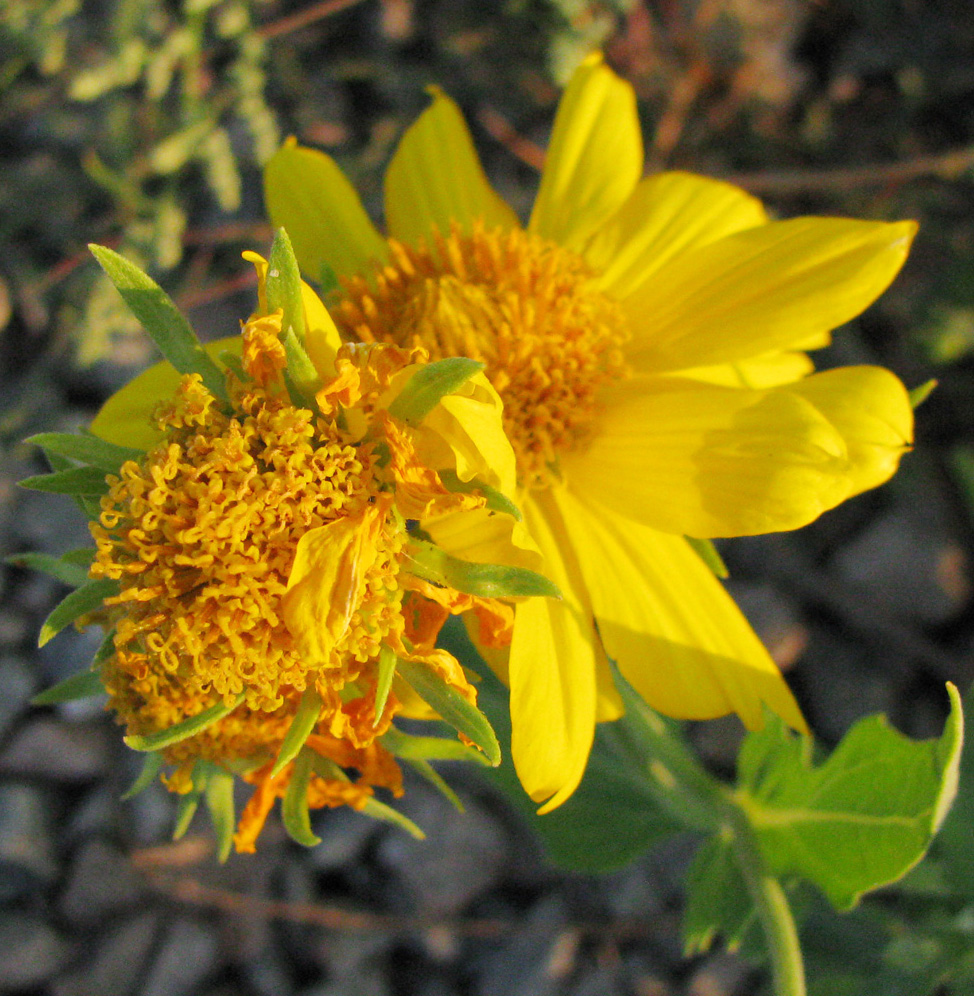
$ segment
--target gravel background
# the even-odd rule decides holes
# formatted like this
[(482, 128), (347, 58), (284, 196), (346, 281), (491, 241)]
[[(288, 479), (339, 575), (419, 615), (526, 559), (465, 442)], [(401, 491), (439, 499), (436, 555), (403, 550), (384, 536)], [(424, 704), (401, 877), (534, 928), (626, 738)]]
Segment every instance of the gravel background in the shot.
[[(942, 385), (918, 413), (918, 446), (892, 485), (854, 500), (799, 533), (726, 544), (733, 591), (784, 668), (822, 742), (833, 745), (858, 717), (881, 710), (912, 737), (939, 734), (946, 710), (945, 679), (966, 690), (974, 674), (971, 580), (974, 404), (970, 352), (974, 338), (973, 186), (967, 166), (942, 158), (974, 141), (974, 28), (967, 3), (763, 0), (597, 4), (366, 1), (268, 38), (268, 100), (286, 132), (328, 147), (356, 175), (371, 209), (378, 210), (381, 169), (401, 128), (424, 104), (422, 85), (437, 81), (462, 101), (496, 185), (522, 210), (529, 204), (558, 91), (549, 75), (600, 32), (612, 61), (639, 89), (652, 162), (737, 178), (784, 215), (807, 212), (919, 218), (923, 226), (911, 261), (891, 292), (828, 351), (825, 363), (882, 362), (914, 386), (936, 375)], [(694, 842), (676, 839), (625, 870), (605, 877), (566, 874), (547, 863), (531, 835), (497, 794), (464, 769), (446, 771), (468, 808), (462, 817), (423, 783), (411, 783), (401, 809), (429, 832), (425, 843), (343, 810), (317, 814), (321, 846), (308, 852), (290, 843), (272, 817), (257, 853), (214, 865), (206, 820), (198, 817), (181, 843), (168, 844), (174, 802), (158, 785), (132, 801), (119, 801), (139, 765), (97, 702), (32, 710), (30, 695), (88, 664), (99, 636), (69, 632), (37, 651), (38, 625), (64, 591), (52, 580), (4, 566), (0, 584), (0, 992), (65, 996), (578, 996), (731, 996), (759, 991), (764, 975), (736, 956), (718, 952), (686, 962), (679, 943), (682, 879)], [(84, 368), (73, 359), (95, 270), (80, 252), (90, 234), (107, 237), (125, 220), (117, 205), (77, 180), (64, 211), (48, 198), (52, 183), (81, 159), (96, 125), (83, 115), (65, 124), (63, 91), (29, 70), (8, 87), (0, 134), (8, 182), (0, 273), (5, 328), (0, 346), (0, 549), (59, 552), (87, 543), (85, 524), (66, 499), (17, 490), (14, 481), (41, 468), (35, 455), (14, 441), (28, 432), (76, 428), (147, 356), (137, 339), (118, 338), (112, 355)], [(189, 233), (221, 231), (220, 238), (187, 239), (188, 255), (165, 279), (205, 338), (226, 334), (250, 308), (250, 290), (236, 291), (240, 248), (264, 245), (257, 171), (244, 165), (242, 205), (230, 216), (189, 184)], [(690, 735), (715, 771), (731, 773), (741, 732), (735, 719), (695, 725)], [(75, 29), (89, 58), (108, 4), (84, 3)], [(272, 25), (308, 4), (253, 4), (255, 22)]]

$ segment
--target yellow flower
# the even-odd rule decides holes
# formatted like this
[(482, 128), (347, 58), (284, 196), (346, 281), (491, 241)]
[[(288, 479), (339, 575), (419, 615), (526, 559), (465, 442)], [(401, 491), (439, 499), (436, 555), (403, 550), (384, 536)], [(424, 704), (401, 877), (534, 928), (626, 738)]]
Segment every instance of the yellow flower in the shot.
[[(906, 389), (889, 371), (864, 365), (815, 374), (805, 351), (828, 343), (830, 331), (860, 313), (889, 285), (905, 258), (916, 226), (813, 217), (771, 222), (759, 201), (728, 184), (676, 171), (642, 178), (642, 146), (633, 90), (593, 55), (575, 72), (558, 109), (539, 192), (526, 229), (488, 183), (457, 106), (434, 88), (431, 107), (405, 132), (385, 177), (386, 240), (374, 229), (351, 186), (329, 157), (289, 141), (268, 164), (265, 177), (268, 212), (291, 232), (301, 267), (312, 279), (331, 269), (341, 282), (335, 305), (339, 328), (348, 339), (424, 346), (433, 358), (458, 354), (479, 359), (504, 402), (505, 427), (518, 456), (519, 502), (548, 574), (562, 589), (564, 601), (540, 599), (518, 606), (510, 655), (486, 654), (510, 685), (514, 760), (526, 790), (549, 810), (571, 795), (584, 770), (596, 722), (621, 713), (606, 654), (652, 707), (674, 717), (709, 718), (735, 711), (750, 729), (761, 725), (764, 704), (800, 730), (805, 724), (785, 682), (738, 610), (686, 539), (735, 536), (798, 528), (848, 497), (887, 480), (912, 440), (912, 416)], [(446, 518), (431, 534), (459, 556), (471, 555), (490, 530), (461, 535)]]
[[(157, 744), (165, 763), (176, 767), (165, 779), (173, 791), (198, 794), (200, 763), (238, 772), (257, 787), (234, 836), (238, 850), (250, 851), (272, 805), (300, 777), (306, 806), (369, 806), (376, 786), (401, 794), (401, 773), (383, 739), (397, 712), (424, 718), (433, 713), (399, 673), (388, 688), (389, 663), (420, 665), (428, 681), (472, 706), (477, 696), (456, 659), (433, 645), (450, 612), (474, 612), (498, 646), (510, 641), (514, 606), (442, 582), (434, 548), (409, 526), (436, 517), (487, 517), (500, 537), (493, 547), (503, 555), (516, 522), (512, 515), (488, 509), (490, 489), (513, 489), (514, 455), (502, 432), (499, 398), (480, 373), (441, 396), (415, 400), (426, 353), (392, 345), (342, 346), (327, 312), (309, 288), (303, 288), (303, 343), (314, 366), (311, 407), (295, 403), (281, 309), (266, 313), (266, 262), (251, 253), (260, 275), (262, 305), (237, 338), (213, 346), (243, 356), (226, 369), (228, 400), (215, 397), (197, 373), (180, 376), (166, 363), (149, 370), (108, 401), (91, 427), (103, 440), (147, 451), (112, 475), (92, 532), (98, 548), (90, 576), (117, 582), (119, 592), (106, 599), (98, 616), (115, 636), (99, 670), (111, 704), (134, 744), (146, 750)], [(290, 730), (302, 720), (305, 767), (279, 761)], [(167, 734), (208, 716), (189, 736)]]

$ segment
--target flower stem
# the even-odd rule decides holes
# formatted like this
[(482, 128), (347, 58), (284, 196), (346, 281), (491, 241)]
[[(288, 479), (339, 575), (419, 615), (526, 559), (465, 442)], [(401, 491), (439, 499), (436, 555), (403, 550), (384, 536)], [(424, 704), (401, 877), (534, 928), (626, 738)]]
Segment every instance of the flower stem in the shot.
[(690, 829), (713, 833), (725, 828), (730, 829), (735, 858), (762, 926), (769, 952), (776, 996), (806, 996), (804, 969), (796, 926), (787, 898), (778, 880), (769, 873), (762, 857), (756, 835), (746, 812), (722, 783), (710, 775), (680, 737), (673, 734), (662, 719), (649, 709), (631, 689), (621, 688), (627, 713), (613, 724), (615, 741), (626, 756), (634, 760), (654, 795), (669, 813)]
[(770, 956), (776, 996), (806, 996), (804, 967), (796, 925), (786, 896), (778, 879), (769, 874), (762, 858), (753, 829), (744, 811), (730, 798), (725, 803), (725, 818), (732, 831), (733, 849), (741, 872), (762, 926)]

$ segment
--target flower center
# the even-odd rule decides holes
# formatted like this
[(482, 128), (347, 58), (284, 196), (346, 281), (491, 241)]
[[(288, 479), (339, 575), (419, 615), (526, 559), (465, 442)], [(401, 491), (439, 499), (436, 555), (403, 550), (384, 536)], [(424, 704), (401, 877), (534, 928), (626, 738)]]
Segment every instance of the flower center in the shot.
[[(98, 549), (92, 575), (120, 580), (122, 592), (114, 598), (115, 650), (102, 669), (116, 709), (136, 734), (167, 728), (221, 699), (227, 702), (246, 691), (245, 704), (213, 731), (213, 755), (244, 757), (282, 737), (294, 709), (286, 707), (312, 681), (329, 688), (335, 696), (375, 658), (389, 632), (402, 633), (401, 594), (397, 580), (404, 534), (391, 515), (378, 527), (377, 556), (365, 571), (348, 627), (327, 660), (307, 661), (284, 620), (283, 600), (301, 535), (338, 519), (365, 515), (380, 488), (381, 478), (371, 444), (352, 442), (333, 421), (315, 416), (255, 384), (239, 388), (230, 413), (222, 410), (196, 377), (185, 377), (176, 399), (157, 410), (157, 424), (167, 435), (141, 462), (126, 462), (103, 502), (99, 525), (92, 526)], [(207, 756), (207, 734), (191, 746), (196, 756)]]
[(541, 486), (556, 474), (559, 454), (575, 446), (596, 414), (601, 387), (627, 374), (621, 348), (628, 337), (627, 323), (619, 304), (596, 289), (591, 269), (579, 255), (523, 230), (475, 229), (469, 234), (454, 227), (448, 236), (436, 235), (430, 246), (409, 247), (389, 239), (390, 259), (369, 276), (348, 278), (336, 315), (341, 329), (349, 338), (424, 347), (434, 361), (459, 354), (484, 362), (486, 374), (503, 399), (505, 428), (517, 455), (519, 479), (524, 486)]

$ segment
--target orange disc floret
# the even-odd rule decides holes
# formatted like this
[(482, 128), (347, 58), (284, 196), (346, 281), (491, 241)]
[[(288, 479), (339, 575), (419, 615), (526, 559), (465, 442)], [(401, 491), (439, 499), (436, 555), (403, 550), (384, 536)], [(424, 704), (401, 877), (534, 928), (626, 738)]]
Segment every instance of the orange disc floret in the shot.
[(448, 235), (437, 233), (430, 244), (407, 245), (389, 239), (389, 257), (370, 274), (352, 276), (343, 282), (343, 297), (336, 309), (336, 321), (347, 336), (367, 342), (385, 342), (427, 350), (432, 360), (461, 355), (484, 362), (487, 377), (504, 399), (504, 426), (517, 455), (521, 483), (530, 486), (548, 481), (559, 454), (575, 445), (597, 411), (597, 393), (607, 383), (627, 374), (621, 346), (629, 339), (628, 324), (619, 304), (596, 288), (595, 274), (579, 254), (522, 229), (485, 229), (478, 224), (469, 232), (454, 225)]

